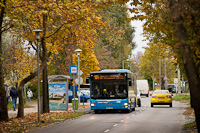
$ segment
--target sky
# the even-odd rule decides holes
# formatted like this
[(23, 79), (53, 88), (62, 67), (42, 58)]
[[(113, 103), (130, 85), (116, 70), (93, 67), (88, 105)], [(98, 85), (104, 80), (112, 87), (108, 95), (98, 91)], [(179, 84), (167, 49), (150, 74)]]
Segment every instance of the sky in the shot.
[[(132, 52), (135, 56), (139, 51), (143, 53), (145, 52), (145, 49), (141, 47), (146, 47), (148, 42), (149, 41), (142, 41), (145, 40), (145, 36), (144, 38), (142, 34), (143, 33), (143, 29), (142, 24), (143, 26), (144, 21), (136, 20), (132, 20), (131, 23), (132, 27), (136, 28), (135, 29), (134, 37), (133, 41), (134, 43), (135, 41), (136, 47)], [(128, 7), (131, 8), (130, 3), (132, 0), (129, 0), (131, 1), (127, 3)], [(133, 17), (134, 15), (134, 14), (129, 12), (130, 17)]]
[(139, 51), (143, 53), (145, 52), (145, 49), (141, 47), (146, 47), (147, 45), (147, 41), (142, 41), (146, 38), (145, 37), (144, 38), (142, 34), (143, 32), (143, 26), (142, 28), (143, 22), (139, 21), (134, 21), (136, 20), (132, 21), (131, 20), (131, 24), (134, 28), (135, 26), (135, 31), (134, 36), (135, 34), (133, 41), (134, 43), (135, 41), (136, 47), (132, 52), (135, 56)]

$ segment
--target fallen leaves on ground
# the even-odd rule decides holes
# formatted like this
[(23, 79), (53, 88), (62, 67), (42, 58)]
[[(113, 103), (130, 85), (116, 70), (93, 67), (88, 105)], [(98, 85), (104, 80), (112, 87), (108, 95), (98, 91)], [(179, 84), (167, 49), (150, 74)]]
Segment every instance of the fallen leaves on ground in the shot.
[(77, 117), (82, 115), (86, 113), (70, 112), (51, 112), (49, 113), (45, 113), (40, 115), (40, 122), (38, 122), (38, 113), (32, 113), (27, 115), (26, 114), (24, 119), (18, 118), (12, 118), (7, 122), (0, 122), (0, 132), (26, 132), (31, 130), (36, 129), (49, 124), (52, 123), (63, 121), (68, 119)]

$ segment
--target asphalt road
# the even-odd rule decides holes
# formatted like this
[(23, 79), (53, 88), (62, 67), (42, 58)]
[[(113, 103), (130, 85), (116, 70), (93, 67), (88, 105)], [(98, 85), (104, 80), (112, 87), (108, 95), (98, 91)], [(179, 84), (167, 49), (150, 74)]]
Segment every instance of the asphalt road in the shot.
[(104, 133), (183, 133), (182, 128), (182, 126), (185, 122), (185, 118), (182, 114), (187, 106), (185, 103), (181, 103), (174, 101), (173, 102), (173, 107), (171, 108), (167, 105), (161, 105), (163, 106), (158, 105), (153, 107), (152, 109), (150, 106), (150, 97), (142, 97), (142, 105), (141, 107), (137, 107), (135, 111), (133, 111), (130, 113), (113, 112), (100, 113), (100, 114), (91, 113), (77, 119), (67, 121), (63, 123), (49, 127), (44, 128), (37, 130), (32, 131), (32, 133), (42, 133), (46, 132), (51, 133)]

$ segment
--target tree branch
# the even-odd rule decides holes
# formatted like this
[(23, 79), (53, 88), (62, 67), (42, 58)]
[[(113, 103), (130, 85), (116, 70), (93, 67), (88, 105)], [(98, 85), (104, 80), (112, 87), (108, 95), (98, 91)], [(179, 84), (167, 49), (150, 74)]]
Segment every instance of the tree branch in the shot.
[[(23, 88), (24, 84), (25, 84), (29, 81), (35, 78), (36, 77), (38, 72), (36, 68), (35, 70), (32, 74), (31, 72), (30, 75), (26, 77), (20, 82), (19, 87), (19, 88)], [(42, 64), (40, 67), (40, 73), (43, 71), (45, 64)]]
[[(50, 35), (46, 37), (45, 38), (45, 39), (49, 38), (55, 34), (66, 24), (68, 23), (63, 23), (61, 26)], [(83, 20), (85, 19), (83, 18), (79, 18), (81, 19), (77, 19), (76, 21)], [(75, 21), (74, 19), (73, 21), (67, 22), (70, 23), (71, 23)]]

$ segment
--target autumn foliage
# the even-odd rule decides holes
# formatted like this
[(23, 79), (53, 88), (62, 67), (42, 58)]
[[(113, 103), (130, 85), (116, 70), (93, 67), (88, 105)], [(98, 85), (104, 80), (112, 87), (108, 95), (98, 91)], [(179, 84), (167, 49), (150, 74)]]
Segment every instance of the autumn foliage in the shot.
[(56, 122), (60, 122), (65, 120), (77, 117), (81, 115), (83, 115), (86, 113), (69, 112), (53, 112), (49, 113), (45, 113), (40, 115), (41, 122), (38, 122), (37, 116), (39, 115), (36, 113), (32, 113), (27, 115), (26, 114), (24, 119), (20, 118), (13, 118), (11, 119), (7, 122), (0, 122), (0, 132), (27, 132), (36, 129), (40, 128), (46, 125), (51, 126), (50, 124), (52, 123), (56, 124)]

